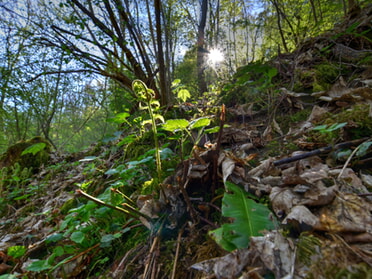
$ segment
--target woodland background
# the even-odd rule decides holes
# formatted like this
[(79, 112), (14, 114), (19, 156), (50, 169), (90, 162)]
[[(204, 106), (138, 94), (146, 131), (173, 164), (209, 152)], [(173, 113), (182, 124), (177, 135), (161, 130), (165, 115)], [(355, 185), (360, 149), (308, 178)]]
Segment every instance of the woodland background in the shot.
[(31, 278), (183, 278), (253, 279), (262, 278), (371, 278), (372, 264), (372, 6), (369, 1), (343, 0), (265, 0), (261, 1), (219, 0), (182, 1), (82, 0), (50, 1), (40, 0), (0, 1), (0, 279)]
[[(133, 113), (139, 107), (131, 89), (133, 79), (140, 79), (153, 89), (164, 107), (175, 104), (172, 82), (178, 79), (191, 94), (194, 101), (202, 99), (205, 92), (212, 92), (218, 95), (222, 90), (224, 82), (230, 81), (237, 68), (251, 62), (268, 60), (282, 53), (291, 52), (310, 38), (330, 29), (350, 11), (357, 12), (367, 1), (324, 0), (298, 1), (271, 0), (267, 1), (226, 1), (222, 0), (184, 1), (123, 1), (52, 1), (40, 0), (8, 1), (2, 0), (0, 4), (1, 45), (0, 52), (0, 151), (4, 151), (6, 147), (18, 141), (41, 135), (52, 143), (57, 150), (77, 151), (104, 137), (111, 137), (117, 129), (117, 123), (109, 122), (117, 113), (128, 112)], [(218, 62), (208, 61), (208, 52), (216, 48), (223, 54), (224, 60)]]

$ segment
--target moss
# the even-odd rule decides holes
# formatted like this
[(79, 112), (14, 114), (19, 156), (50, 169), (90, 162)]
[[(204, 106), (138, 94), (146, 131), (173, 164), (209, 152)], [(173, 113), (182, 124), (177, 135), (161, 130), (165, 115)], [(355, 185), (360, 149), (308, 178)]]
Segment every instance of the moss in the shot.
[[(26, 168), (31, 169), (35, 172), (43, 165), (47, 163), (49, 159), (51, 150), (51, 144), (45, 139), (41, 137), (35, 137), (31, 139), (26, 141), (21, 141), (9, 147), (5, 153), (0, 156), (0, 168), (14, 166), (17, 162), (21, 168)], [(46, 144), (39, 150), (21, 155), (27, 148), (40, 143)]]
[(328, 90), (331, 86), (337, 79), (340, 74), (340, 69), (336, 66), (330, 63), (322, 63), (324, 64), (320, 64), (315, 67), (315, 78), (314, 82), (313, 89), (316, 93), (316, 91)]

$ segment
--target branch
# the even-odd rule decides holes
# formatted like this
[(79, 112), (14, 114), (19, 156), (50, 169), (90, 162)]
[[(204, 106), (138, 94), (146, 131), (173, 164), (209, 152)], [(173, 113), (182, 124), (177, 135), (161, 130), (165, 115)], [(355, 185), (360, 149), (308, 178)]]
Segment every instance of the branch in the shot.
[(273, 162), (274, 166), (278, 166), (284, 164), (294, 162), (302, 159), (321, 154), (322, 153), (328, 153), (334, 150), (337, 150), (343, 148), (347, 148), (353, 146), (358, 145), (367, 140), (369, 139), (367, 138), (361, 138), (363, 139), (359, 139), (347, 142), (340, 143), (335, 145), (331, 145), (324, 147), (308, 152), (298, 155), (278, 160), (277, 160)]
[(65, 70), (51, 71), (43, 72), (38, 74), (32, 78), (26, 81), (26, 83), (28, 83), (32, 82), (42, 76), (47, 75), (60, 74), (77, 73), (87, 72), (96, 73), (98, 74), (99, 73), (94, 71), (83, 69), (80, 69), (76, 70)]

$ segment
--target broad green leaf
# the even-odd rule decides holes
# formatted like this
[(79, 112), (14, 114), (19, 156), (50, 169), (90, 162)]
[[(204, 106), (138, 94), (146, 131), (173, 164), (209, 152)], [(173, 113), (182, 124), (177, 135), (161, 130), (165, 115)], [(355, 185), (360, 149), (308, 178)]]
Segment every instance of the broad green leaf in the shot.
[(14, 258), (19, 258), (23, 256), (26, 253), (27, 249), (25, 246), (10, 246), (7, 251), (7, 255), (8, 255)]
[(48, 260), (41, 260), (33, 262), (25, 268), (29, 271), (38, 272), (43, 271), (51, 268), (52, 267), (48, 262)]
[(72, 233), (70, 239), (76, 243), (77, 243), (81, 244), (85, 239), (85, 234), (79, 231), (77, 231)]
[(189, 123), (187, 120), (183, 119), (169, 119), (171, 120), (167, 120), (166, 123), (163, 124), (163, 129), (167, 131), (175, 132), (178, 130), (184, 130), (188, 127)]
[(21, 156), (26, 155), (24, 154), (28, 154), (30, 153), (34, 155), (41, 151), (46, 147), (46, 143), (37, 143), (35, 144), (34, 144), (26, 148), (21, 154)]
[(190, 92), (186, 89), (182, 89), (178, 91), (177, 97), (180, 99), (184, 102), (186, 102), (187, 99), (191, 97), (191, 96)]
[(58, 246), (53, 249), (53, 254), (55, 254), (55, 256), (59, 257), (63, 255), (64, 255), (65, 252), (63, 247), (62, 246)]
[(199, 118), (195, 120), (190, 123), (190, 129), (197, 129), (205, 127), (209, 125), (211, 121), (210, 119), (206, 117), (201, 117), (203, 118)]
[(250, 237), (261, 235), (264, 230), (274, 229), (274, 223), (269, 218), (271, 211), (264, 205), (256, 202), (245, 197), (249, 195), (238, 186), (229, 182), (224, 183), (227, 191), (222, 200), (222, 215), (233, 219), (232, 223), (223, 224), (221, 228), (210, 232), (210, 234), (221, 247), (228, 251), (248, 247)]

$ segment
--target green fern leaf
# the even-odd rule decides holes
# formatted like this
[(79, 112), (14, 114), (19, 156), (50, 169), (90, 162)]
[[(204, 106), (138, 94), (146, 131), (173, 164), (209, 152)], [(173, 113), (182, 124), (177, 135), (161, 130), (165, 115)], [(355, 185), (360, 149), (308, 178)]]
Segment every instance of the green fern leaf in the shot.
[(273, 229), (275, 228), (274, 222), (269, 217), (271, 213), (269, 209), (263, 204), (257, 203), (253, 200), (246, 197), (248, 194), (238, 186), (230, 182), (226, 182), (226, 188), (228, 192), (225, 194), (222, 200), (222, 215), (226, 217), (232, 218), (233, 222), (224, 224), (219, 228), (210, 232), (210, 234), (221, 247), (227, 251), (231, 251), (236, 249), (248, 247), (250, 237), (261, 235), (263, 231)]

